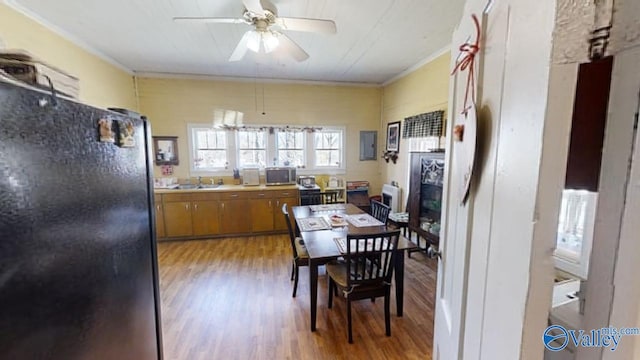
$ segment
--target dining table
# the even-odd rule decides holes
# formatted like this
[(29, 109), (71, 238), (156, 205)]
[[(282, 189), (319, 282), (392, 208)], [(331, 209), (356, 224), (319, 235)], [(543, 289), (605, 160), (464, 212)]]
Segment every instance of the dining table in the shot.
[[(310, 321), (311, 331), (316, 331), (318, 271), (319, 266), (343, 256), (336, 243), (336, 238), (344, 238), (348, 235), (362, 235), (373, 234), (395, 230), (381, 222), (373, 220), (370, 226), (365, 221), (374, 219), (361, 209), (350, 203), (341, 204), (294, 206), (292, 211), (296, 224), (296, 229), (303, 241), (309, 256)], [(394, 266), (395, 294), (396, 298), (397, 316), (401, 317), (403, 313), (404, 267), (404, 251), (417, 248), (414, 243), (400, 235), (397, 247), (400, 256), (395, 256)], [(344, 218), (336, 227), (335, 218)]]

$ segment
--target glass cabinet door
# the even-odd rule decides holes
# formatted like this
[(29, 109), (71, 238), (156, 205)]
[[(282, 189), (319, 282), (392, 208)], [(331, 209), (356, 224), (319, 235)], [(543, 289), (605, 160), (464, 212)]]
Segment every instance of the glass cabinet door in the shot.
[(434, 235), (439, 236), (440, 226), (440, 220), (444, 174), (444, 160), (431, 158), (423, 158), (421, 168), (420, 215), (420, 228)]

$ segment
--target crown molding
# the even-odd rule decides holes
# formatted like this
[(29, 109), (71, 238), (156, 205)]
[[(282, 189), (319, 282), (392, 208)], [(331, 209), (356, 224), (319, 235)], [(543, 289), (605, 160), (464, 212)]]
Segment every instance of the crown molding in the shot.
[(249, 77), (235, 77), (198, 74), (169, 73), (163, 72), (135, 72), (134, 70), (133, 75), (137, 78), (172, 79), (198, 80), (211, 81), (218, 81), (241, 82), (252, 83), (256, 82), (263, 83), (286, 84), (312, 85), (335, 86), (353, 87), (376, 88), (380, 88), (381, 84), (373, 83), (341, 82), (333, 81), (300, 80), (292, 79), (263, 78)]

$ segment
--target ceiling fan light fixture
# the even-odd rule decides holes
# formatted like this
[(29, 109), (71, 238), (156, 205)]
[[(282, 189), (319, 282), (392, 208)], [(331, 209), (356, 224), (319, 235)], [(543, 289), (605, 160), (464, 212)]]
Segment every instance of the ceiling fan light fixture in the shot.
[(247, 42), (247, 48), (251, 50), (256, 53), (259, 52), (261, 39), (261, 35), (256, 31), (251, 31)]
[(271, 31), (266, 31), (262, 33), (262, 39), (264, 48), (266, 53), (269, 53), (273, 51), (278, 47), (279, 43), (278, 37), (277, 36), (275, 32)]

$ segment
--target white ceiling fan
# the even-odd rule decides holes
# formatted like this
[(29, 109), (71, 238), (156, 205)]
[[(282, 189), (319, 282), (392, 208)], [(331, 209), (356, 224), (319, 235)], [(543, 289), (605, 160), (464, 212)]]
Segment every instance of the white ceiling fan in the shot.
[(240, 61), (249, 49), (259, 53), (261, 44), (266, 54), (279, 48), (298, 61), (303, 61), (309, 58), (308, 54), (297, 44), (281, 31), (284, 30), (336, 34), (336, 24), (330, 20), (282, 17), (278, 17), (276, 7), (267, 0), (242, 0), (245, 9), (241, 18), (203, 17), (174, 17), (173, 21), (195, 21), (211, 23), (225, 23), (246, 24), (255, 26), (255, 29), (246, 32), (231, 55), (228, 61)]

